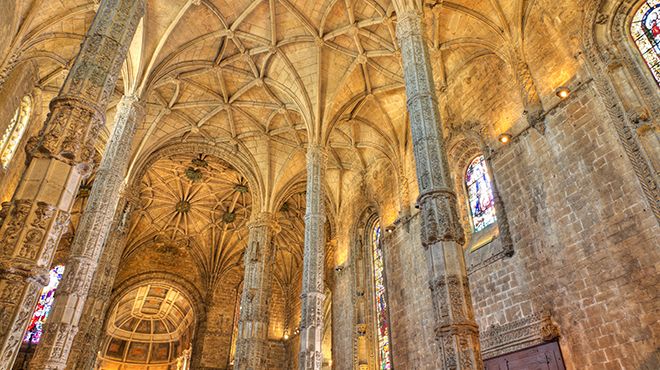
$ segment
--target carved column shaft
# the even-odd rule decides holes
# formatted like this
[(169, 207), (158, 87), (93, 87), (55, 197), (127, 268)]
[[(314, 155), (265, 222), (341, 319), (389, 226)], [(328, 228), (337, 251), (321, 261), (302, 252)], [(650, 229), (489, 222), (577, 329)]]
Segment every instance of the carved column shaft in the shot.
[(301, 317), (299, 366), (301, 370), (320, 370), (322, 366), (323, 311), (325, 298), (324, 289), (325, 230), (324, 190), (323, 185), (326, 162), (326, 154), (323, 148), (318, 145), (310, 144), (307, 154), (307, 179), (304, 252), (302, 298), (302, 313)]
[(0, 369), (9, 369), (15, 358), (40, 289), (47, 283), (47, 274), (56, 245), (66, 224), (82, 176), (88, 171), (95, 153), (94, 145), (105, 122), (105, 110), (108, 100), (112, 94), (123, 62), (144, 9), (143, 0), (104, 0), (81, 47), (80, 52), (58, 96), (51, 103), (49, 116), (38, 136), (28, 141), (28, 151), (31, 155), (30, 162), (8, 207), (0, 229)]
[(420, 195), (418, 201), (421, 212), (421, 241), (427, 252), (431, 288), (436, 320), (435, 332), (441, 346), (443, 369), (482, 369), (479, 347), (478, 329), (475, 323), (463, 252), (464, 237), (456, 206), (456, 197), (453, 191), (440, 123), (440, 118), (428, 48), (424, 38), (421, 13), (414, 11), (398, 13), (397, 34), (401, 49), (413, 143)]
[(78, 330), (78, 326), (101, 253), (119, 202), (119, 196), (130, 157), (131, 143), (138, 124), (142, 120), (144, 109), (136, 97), (124, 97), (118, 106), (114, 127), (98, 170), (87, 205), (83, 213), (72, 244), (63, 279), (59, 287), (52, 312), (46, 324), (44, 334), (31, 363), (32, 369), (65, 369), (71, 345)]
[(271, 294), (272, 268), (274, 253), (273, 237), (278, 230), (273, 215), (269, 213), (263, 213), (248, 225), (249, 231), (248, 247), (244, 256), (245, 269), (236, 347), (236, 352), (234, 369), (267, 369), (268, 341), (268, 327), (269, 323), (268, 312)]
[(104, 323), (109, 306), (112, 290), (119, 267), (122, 254), (127, 241), (128, 231), (128, 226), (127, 222), (131, 211), (131, 207), (129, 203), (123, 212), (119, 214), (119, 220), (113, 223), (113, 227), (97, 269), (84, 308), (78, 331), (71, 346), (68, 361), (68, 368), (78, 370), (94, 369), (98, 351), (102, 343)]

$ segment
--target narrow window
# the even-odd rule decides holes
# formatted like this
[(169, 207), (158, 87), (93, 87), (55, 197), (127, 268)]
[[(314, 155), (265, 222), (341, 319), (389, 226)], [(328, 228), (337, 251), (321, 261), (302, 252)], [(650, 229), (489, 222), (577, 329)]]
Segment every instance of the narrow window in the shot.
[(22, 138), (28, 123), (31, 111), (31, 100), (29, 96), (25, 96), (22, 100), (11, 121), (0, 141), (0, 162), (3, 168), (7, 168), (17, 149)]
[(480, 155), (471, 162), (467, 169), (465, 177), (465, 181), (474, 232), (478, 232), (495, 223), (497, 219), (494, 204), (493, 192), (490, 178), (489, 177), (484, 156)]
[(28, 327), (23, 341), (26, 343), (31, 341), (33, 343), (38, 343), (43, 333), (43, 326), (52, 307), (54, 300), (54, 295), (62, 278), (65, 267), (63, 265), (59, 265), (50, 270), (50, 279), (48, 285), (43, 288), (33, 315)]
[(389, 323), (384, 271), (384, 262), (383, 253), (381, 245), (381, 230), (380, 226), (377, 222), (372, 231), (371, 241), (373, 261), (373, 265), (375, 302), (377, 333), (379, 356), (379, 364), (378, 369), (383, 370), (392, 369), (390, 338), (390, 327)]
[(630, 30), (637, 47), (646, 63), (650, 69), (657, 83), (660, 84), (660, 0), (645, 0), (635, 14), (632, 21)]

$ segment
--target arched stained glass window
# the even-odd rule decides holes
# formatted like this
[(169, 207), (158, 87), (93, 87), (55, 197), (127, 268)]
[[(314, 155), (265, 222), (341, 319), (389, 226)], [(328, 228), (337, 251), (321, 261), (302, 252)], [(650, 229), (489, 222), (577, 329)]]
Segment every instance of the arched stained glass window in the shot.
[(383, 370), (392, 369), (390, 338), (390, 330), (386, 292), (385, 282), (384, 259), (381, 243), (381, 230), (380, 226), (377, 222), (372, 231), (371, 242), (373, 262), (374, 285), (377, 333), (379, 357), (379, 362), (378, 369)]
[(472, 160), (466, 172), (465, 178), (465, 182), (468, 195), (469, 205), (473, 227), (475, 232), (481, 231), (491, 224), (495, 223), (497, 219), (494, 204), (493, 192), (490, 178), (489, 177), (485, 159), (483, 155), (481, 155)]
[(62, 278), (65, 268), (63, 265), (59, 265), (50, 270), (50, 279), (48, 285), (44, 287), (38, 302), (24, 338), (24, 342), (38, 343), (43, 333), (43, 326), (52, 307), (55, 292)]
[(31, 99), (29, 96), (25, 96), (22, 100), (11, 121), (5, 132), (0, 140), (0, 162), (3, 168), (7, 168), (17, 149), (28, 123), (31, 111)]
[(631, 34), (641, 54), (651, 71), (657, 83), (660, 84), (660, 0), (645, 0), (634, 16), (631, 25)]

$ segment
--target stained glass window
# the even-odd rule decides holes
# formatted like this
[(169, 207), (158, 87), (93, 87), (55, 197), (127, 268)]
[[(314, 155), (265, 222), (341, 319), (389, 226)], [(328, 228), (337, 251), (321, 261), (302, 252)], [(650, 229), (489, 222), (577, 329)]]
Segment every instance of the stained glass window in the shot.
[(23, 98), (19, 107), (16, 111), (5, 132), (0, 140), (0, 162), (3, 168), (7, 168), (16, 151), (27, 126), (31, 110), (31, 100), (29, 96)]
[(657, 83), (660, 84), (660, 0), (645, 0), (641, 6), (635, 14), (631, 26), (631, 34), (641, 54), (651, 71)]
[(488, 173), (484, 156), (478, 156), (469, 165), (465, 176), (465, 180), (468, 196), (469, 204), (474, 231), (477, 232), (496, 222), (496, 216), (492, 186)]
[(24, 342), (38, 343), (43, 332), (43, 326), (52, 307), (55, 292), (62, 278), (64, 267), (63, 265), (59, 265), (50, 270), (50, 279), (48, 285), (44, 287), (38, 302), (24, 338)]
[(381, 227), (376, 223), (372, 232), (372, 238), (371, 242), (372, 246), (375, 300), (378, 347), (379, 351), (379, 362), (378, 369), (383, 370), (392, 369), (390, 338), (390, 329), (389, 325), (384, 274), (384, 259), (380, 241), (381, 237)]

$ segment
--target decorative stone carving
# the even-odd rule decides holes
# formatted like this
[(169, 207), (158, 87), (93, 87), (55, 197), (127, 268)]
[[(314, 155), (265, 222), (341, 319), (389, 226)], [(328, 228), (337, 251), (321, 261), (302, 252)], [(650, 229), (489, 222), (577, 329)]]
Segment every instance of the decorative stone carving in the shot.
[(245, 269), (238, 331), (234, 369), (267, 369), (268, 349), (268, 315), (269, 301), (271, 296), (272, 270), (274, 255), (274, 246), (272, 242), (275, 233), (279, 232), (279, 228), (272, 214), (268, 213), (261, 213), (248, 226), (250, 234), (247, 249), (244, 256)]
[(549, 313), (545, 312), (541, 312), (529, 316), (503, 325), (496, 325), (489, 328), (481, 334), (481, 338), (482, 354), (484, 359), (488, 359), (550, 341), (557, 339), (559, 336), (559, 329), (553, 322)]
[(443, 136), (440, 130), (440, 117), (427, 44), (423, 37), (422, 14), (414, 9), (398, 13), (397, 35), (401, 50), (412, 136), (420, 195), (418, 199), (418, 205), (422, 219), (422, 243), (428, 254), (430, 273), (430, 282), (436, 319), (435, 333), (439, 341), (444, 369), (482, 369), (478, 338), (478, 329), (475, 323), (463, 253), (464, 233), (457, 214), (456, 197), (453, 191)]
[[(52, 101), (48, 118), (38, 136), (28, 142), (29, 164), (22, 177), (0, 229), (0, 266), (11, 266), (11, 269), (2, 268), (0, 275), (0, 286), (7, 288), (10, 283), (18, 293), (16, 301), (0, 301), (0, 311), (9, 329), (0, 334), (0, 369), (11, 368), (39, 291), (45, 283), (42, 279), (33, 278), (49, 268), (52, 250), (59, 240), (67, 216), (60, 216), (71, 209), (76, 191), (84, 174), (89, 171), (95, 152), (94, 145), (105, 120), (104, 112), (108, 101), (114, 90), (118, 76), (137, 26), (144, 12), (144, 0), (107, 0), (102, 3), (81, 47), (80, 52), (66, 79), (58, 97)], [(83, 262), (90, 257), (86, 255), (77, 261), (80, 269), (67, 268), (67, 275), (91, 278), (90, 270)], [(58, 357), (62, 353), (59, 340), (51, 349), (52, 358)], [(63, 336), (70, 337), (76, 330), (62, 329)], [(29, 272), (27, 276), (16, 270), (16, 266), (22, 266), (21, 271)]]
[(93, 282), (89, 291), (78, 327), (78, 333), (74, 338), (68, 358), (68, 368), (72, 369), (85, 370), (93, 368), (102, 339), (103, 322), (106, 316), (116, 274), (118, 270), (123, 249), (126, 243), (128, 228), (122, 225), (129, 216), (132, 210), (132, 204), (124, 199), (123, 211), (116, 214), (110, 234), (107, 239), (101, 259), (94, 275)]
[(520, 56), (523, 52), (519, 51), (515, 53), (513, 65), (514, 72), (521, 90), (521, 94), (523, 105), (525, 109), (524, 113), (530, 126), (536, 129), (543, 135), (545, 131), (544, 116), (544, 110), (534, 80), (527, 62)]
[[(596, 38), (595, 27), (600, 9), (601, 1), (593, 0), (585, 5), (586, 12), (582, 38), (584, 40), (583, 49), (586, 65), (590, 70), (595, 88), (601, 96), (607, 114), (612, 121), (618, 136), (641, 186), (648, 203), (656, 218), (660, 221), (660, 203), (656, 200), (660, 198), (660, 186), (651, 165), (646, 159), (634, 129), (628, 121), (622, 102), (611, 82), (608, 78), (607, 68), (613, 53), (599, 48)], [(642, 91), (642, 96), (648, 97), (649, 111), (653, 118), (660, 116), (660, 103), (651, 97), (657, 96), (657, 88), (651, 85), (648, 80), (641, 71), (640, 66), (635, 63), (628, 53), (615, 53), (620, 54), (627, 68), (631, 73), (635, 83)], [(627, 22), (628, 11), (637, 3), (633, 0), (627, 0), (618, 8), (622, 10), (616, 14), (613, 20), (612, 35), (616, 42), (620, 44), (629, 42), (625, 30)]]
[(124, 97), (118, 107), (113, 131), (96, 176), (96, 185), (92, 188), (85, 212), (83, 213), (72, 244), (70, 256), (66, 264), (67, 268), (65, 272), (50, 316), (43, 335), (32, 362), (32, 369), (65, 369), (68, 356), (92, 282), (95, 271), (119, 201), (118, 197), (129, 162), (131, 143), (137, 126), (143, 117), (143, 108), (136, 97)]
[(300, 343), (299, 368), (306, 370), (320, 370), (322, 366), (323, 309), (325, 297), (324, 288), (325, 234), (325, 221), (324, 192), (323, 181), (325, 173), (327, 156), (324, 148), (317, 144), (310, 144), (307, 153), (307, 179), (304, 252), (302, 300), (302, 312), (300, 328)]

